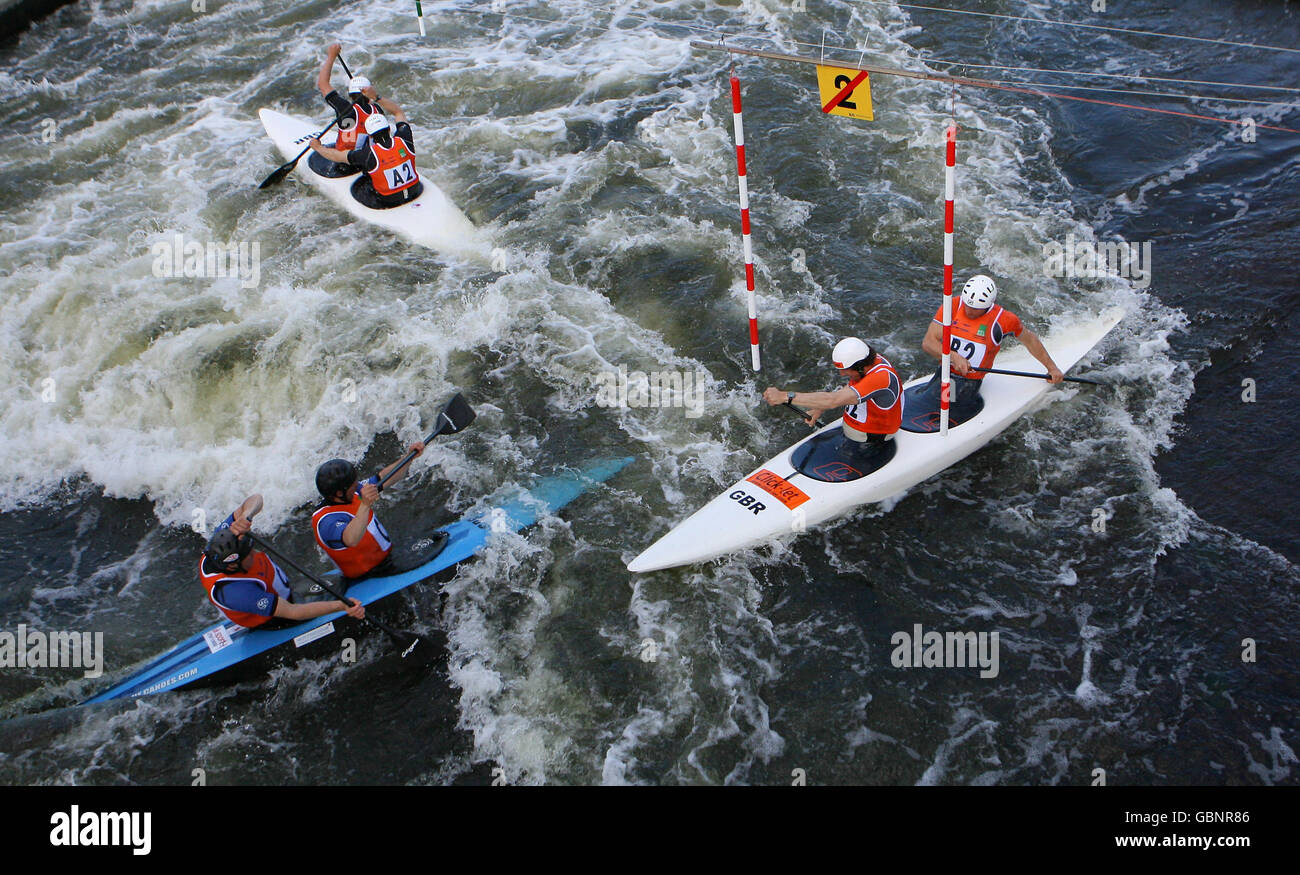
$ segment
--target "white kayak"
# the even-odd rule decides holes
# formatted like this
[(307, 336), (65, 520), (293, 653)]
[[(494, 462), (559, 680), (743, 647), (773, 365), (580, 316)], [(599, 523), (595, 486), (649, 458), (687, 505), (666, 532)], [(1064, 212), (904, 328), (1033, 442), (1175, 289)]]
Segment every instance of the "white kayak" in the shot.
[[(388, 209), (374, 209), (357, 201), (350, 193), (360, 174), (338, 177), (323, 176), (311, 168), (309, 161), (315, 153), (308, 152), (294, 168), (298, 176), (317, 188), (355, 217), (395, 233), (415, 243), (445, 254), (474, 255), (482, 256), (486, 246), (479, 232), (466, 216), (424, 173), (420, 174), (424, 189), (419, 196), (406, 204)], [(311, 137), (319, 135), (322, 125), (264, 108), (258, 114), (268, 134), (286, 160), (291, 160), (301, 152)], [(417, 165), (421, 161), (417, 134)], [(332, 145), (334, 140), (326, 138), (325, 145)]]
[[(870, 446), (876, 462), (888, 458), (875, 470), (844, 449), (840, 416), (808, 438), (773, 457), (667, 533), (628, 564), (628, 571), (645, 572), (706, 561), (829, 520), (861, 504), (888, 500), (968, 456), (993, 439), (1038, 402), (1051, 387), (1045, 380), (987, 373), (980, 394), (984, 406), (973, 417), (949, 429), (948, 434), (899, 430), (892, 441)], [(1059, 367), (1066, 371), (1081, 360), (1122, 318), (1122, 312), (1111, 311), (1088, 323), (1076, 325), (1043, 341)], [(1006, 370), (1043, 370), (1021, 345), (997, 356), (994, 367)], [(929, 408), (910, 411), (904, 401), (904, 429), (929, 420)], [(904, 391), (927, 384), (930, 374), (907, 382)]]

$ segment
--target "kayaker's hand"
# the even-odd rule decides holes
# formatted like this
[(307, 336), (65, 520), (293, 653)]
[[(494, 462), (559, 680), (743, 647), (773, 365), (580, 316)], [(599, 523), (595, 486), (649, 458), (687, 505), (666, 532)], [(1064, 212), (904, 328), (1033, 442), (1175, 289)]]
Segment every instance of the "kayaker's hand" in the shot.
[(426, 444), (422, 441), (416, 441), (409, 446), (408, 450), (415, 453), (417, 457), (424, 451)]
[(365, 618), (365, 608), (358, 600), (350, 600), (352, 604), (340, 603), (341, 608), (345, 611), (347, 615), (359, 620)]
[(963, 356), (957, 353), (953, 353), (951, 359), (951, 368), (957, 375), (965, 377), (971, 372), (971, 366), (968, 360)]
[(373, 483), (367, 483), (362, 486), (360, 493), (360, 502), (363, 507), (367, 507), (374, 504), (377, 500), (380, 494), (378, 485)]
[(768, 387), (764, 392), (762, 397), (769, 405), (774, 406), (786, 403), (787, 398), (787, 393), (780, 390), (774, 387)]
[(242, 536), (246, 534), (251, 530), (252, 524), (250, 520), (239, 517), (235, 517), (228, 529), (237, 536)]
[(1048, 382), (1052, 384), (1057, 384), (1062, 382), (1064, 378), (1064, 373), (1058, 369), (1060, 368), (1053, 366), (1048, 368)]
[(807, 415), (804, 420), (810, 427), (816, 429), (819, 425), (819, 420), (825, 409), (810, 408), (807, 412)]
[(311, 137), (308, 141), (308, 146), (314, 150), (319, 150), (322, 145), (320, 140), (315, 137)]
[(335, 59), (341, 52), (341, 44), (337, 42), (327, 47), (327, 55)]

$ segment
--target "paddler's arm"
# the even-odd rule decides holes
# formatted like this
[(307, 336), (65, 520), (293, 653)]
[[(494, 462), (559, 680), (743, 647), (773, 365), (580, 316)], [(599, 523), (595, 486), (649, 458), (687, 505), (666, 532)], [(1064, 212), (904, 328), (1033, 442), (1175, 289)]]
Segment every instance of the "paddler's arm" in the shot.
[(323, 146), (317, 138), (313, 137), (308, 141), (308, 145), (315, 151), (328, 160), (338, 163), (348, 163), (348, 152), (335, 148)]
[[(924, 338), (922, 346), (924, 352), (933, 357), (941, 360), (943, 352), (942, 337), (942, 325), (932, 320)], [(965, 357), (954, 351), (950, 359), (952, 371), (961, 376), (966, 376), (970, 370), (970, 363)]]
[[(403, 477), (409, 469), (410, 463), (423, 452), (426, 444), (422, 441), (416, 441), (408, 447), (408, 451), (415, 454), (410, 461), (405, 464), (393, 474), (390, 483)], [(399, 463), (395, 462), (386, 467), (379, 472), (378, 476), (381, 481), (388, 476), (394, 470)]]
[(246, 498), (242, 504), (234, 511), (230, 530), (237, 536), (242, 536), (251, 530), (251, 521), (263, 508), (263, 497), (259, 494), (252, 494)]
[(789, 398), (789, 393), (771, 386), (763, 392), (763, 398), (771, 406), (785, 404), (788, 400), (796, 406), (807, 408), (808, 414), (807, 422), (811, 425), (826, 411), (838, 407), (856, 404), (861, 400), (855, 391), (848, 385), (832, 392), (795, 392), (793, 399)]
[(1045, 348), (1041, 340), (1036, 333), (1026, 328), (1021, 333), (1020, 340), (1033, 357), (1045, 367), (1048, 373), (1048, 382), (1054, 384), (1062, 382), (1064, 378), (1063, 372), (1059, 369)]
[(398, 123), (408, 121), (407, 117), (403, 110), (394, 102), (386, 98), (378, 98), (377, 103), (391, 119), (394, 126)]
[(341, 538), (346, 547), (355, 547), (361, 542), (372, 517), (372, 506), (379, 496), (379, 490), (375, 483), (367, 482), (362, 485), (360, 493), (360, 503), (358, 511), (344, 529)]
[(358, 601), (352, 599), (350, 605), (338, 600), (295, 604), (279, 597), (272, 616), (295, 621), (299, 621), (313, 618), (337, 611), (342, 611), (357, 619), (364, 618), (366, 608)]
[(327, 47), (326, 58), (322, 65), (318, 74), (317, 85), (318, 89), (323, 96), (328, 95), (333, 89), (330, 83), (330, 79), (334, 63), (341, 51), (341, 46), (338, 42)]

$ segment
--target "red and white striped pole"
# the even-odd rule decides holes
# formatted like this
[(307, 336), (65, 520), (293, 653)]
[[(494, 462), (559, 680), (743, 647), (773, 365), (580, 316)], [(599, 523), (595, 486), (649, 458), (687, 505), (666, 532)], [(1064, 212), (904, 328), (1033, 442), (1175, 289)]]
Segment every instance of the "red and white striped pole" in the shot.
[(946, 132), (945, 207), (944, 230), (943, 317), (943, 351), (941, 369), (940, 433), (946, 436), (949, 423), (951, 346), (951, 327), (953, 308), (952, 295), (955, 174), (955, 142), (957, 130), (955, 124), (951, 124)]
[(750, 222), (740, 84), (738, 77), (732, 72), (730, 79), (733, 108), (734, 132), (737, 156), (739, 195), (746, 283), (748, 299), (749, 333), (753, 369), (757, 372), (761, 370), (759, 339), (757, 324), (754, 272), (750, 231)]

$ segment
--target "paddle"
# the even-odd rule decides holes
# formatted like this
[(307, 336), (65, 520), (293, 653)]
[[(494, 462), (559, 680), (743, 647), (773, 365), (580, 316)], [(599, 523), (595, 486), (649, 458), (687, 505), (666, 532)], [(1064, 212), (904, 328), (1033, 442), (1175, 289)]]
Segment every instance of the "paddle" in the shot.
[[(806, 423), (809, 416), (809, 412), (793, 404), (791, 401), (788, 400), (782, 404), (794, 411), (801, 416)], [(821, 424), (819, 416), (817, 419), (812, 422), (810, 427), (815, 428)]]
[[(264, 189), (276, 184), (292, 172), (299, 160), (312, 148), (309, 144), (294, 158), (279, 167), (259, 185), (259, 189)], [(341, 118), (337, 117), (315, 137), (319, 138), (339, 123)]]
[[(475, 411), (469, 407), (462, 395), (458, 392), (449, 401), (438, 415), (436, 428), (424, 441), (427, 445), (442, 433), (457, 433), (470, 425), (476, 417)], [(381, 480), (378, 486), (381, 491), (384, 485), (406, 466), (418, 453), (411, 451)]]
[[(307, 571), (273, 548), (266, 542), (250, 533), (249, 536), (254, 544), (300, 573), (342, 602), (349, 604), (351, 600), (347, 599), (319, 577)], [(397, 631), (367, 615), (363, 621), (372, 624), (388, 635), (404, 648), (400, 656), (405, 659), (422, 639), (414, 633)]]
[[(1047, 379), (1048, 375), (1044, 374), (977, 367), (972, 367), (971, 370), (988, 373), (1043, 379)], [(1108, 385), (1099, 381), (1085, 378), (1065, 376), (1063, 379), (1067, 381), (1095, 385)]]

